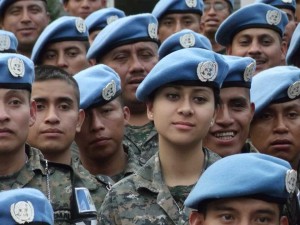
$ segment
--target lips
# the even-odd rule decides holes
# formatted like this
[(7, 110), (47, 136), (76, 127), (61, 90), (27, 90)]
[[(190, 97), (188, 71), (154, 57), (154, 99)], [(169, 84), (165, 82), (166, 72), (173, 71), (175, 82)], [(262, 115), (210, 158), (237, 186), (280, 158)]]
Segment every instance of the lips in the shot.
[(138, 78), (134, 78), (130, 79), (128, 83), (131, 84), (140, 84), (144, 79), (144, 77), (140, 77)]
[(231, 131), (217, 131), (219, 132), (215, 132), (214, 131), (213, 136), (221, 140), (230, 140), (235, 137), (235, 136), (237, 132)]
[(292, 143), (292, 142), (286, 139), (278, 139), (272, 142), (271, 143), (272, 146), (285, 145), (291, 145)]
[(90, 145), (103, 145), (107, 143), (107, 141), (108, 141), (112, 138), (106, 137), (100, 137), (93, 139), (90, 143)]
[(51, 128), (44, 130), (40, 133), (47, 134), (59, 134), (64, 133), (62, 131), (56, 128)]

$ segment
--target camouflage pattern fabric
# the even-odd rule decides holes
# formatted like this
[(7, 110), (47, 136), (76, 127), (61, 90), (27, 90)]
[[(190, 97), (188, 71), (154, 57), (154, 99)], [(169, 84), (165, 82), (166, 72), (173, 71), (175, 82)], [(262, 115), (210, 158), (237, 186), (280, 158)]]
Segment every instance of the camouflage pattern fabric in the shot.
[(136, 155), (140, 165), (143, 165), (157, 152), (158, 148), (158, 135), (153, 122), (150, 122), (143, 126), (132, 126), (128, 125), (125, 127), (125, 131), (124, 142), (128, 145), (135, 145), (134, 152), (135, 156)]
[[(156, 153), (143, 167), (134, 174), (125, 178), (113, 186), (107, 195), (101, 207), (100, 211), (101, 215), (100, 220), (100, 224), (104, 225), (105, 224), (143, 225), (152, 224), (188, 224), (188, 217), (191, 210), (185, 207), (178, 209), (177, 205), (169, 189), (165, 184), (162, 175), (158, 153)], [(203, 149), (205, 156), (205, 161), (204, 169), (205, 169), (221, 157), (207, 149)]]
[[(91, 177), (84, 173), (76, 174), (78, 173), (73, 173), (73, 170), (71, 166), (55, 163), (48, 162), (48, 169), (47, 171), (46, 161), (39, 150), (26, 145), (26, 151), (28, 158), (26, 165), (19, 172), (12, 176), (0, 177), (0, 190), (4, 190), (28, 187), (30, 187), (38, 189), (44, 193), (50, 201), (53, 207), (54, 211), (55, 225), (67, 225), (71, 224), (71, 209), (73, 206), (70, 200), (72, 193), (72, 187), (82, 187), (82, 183), (89, 190), (91, 194), (95, 199), (100, 189), (99, 186), (90, 181)], [(73, 180), (79, 181), (79, 183), (74, 183)], [(47, 180), (47, 172), (49, 180)], [(97, 198), (94, 202), (97, 203)]]

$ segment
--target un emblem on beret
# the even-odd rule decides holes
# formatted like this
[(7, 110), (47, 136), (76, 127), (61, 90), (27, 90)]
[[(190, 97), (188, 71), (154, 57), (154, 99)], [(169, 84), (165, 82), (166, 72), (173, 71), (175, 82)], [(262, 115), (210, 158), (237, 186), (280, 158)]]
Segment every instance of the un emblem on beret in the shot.
[(32, 222), (34, 218), (34, 209), (32, 203), (29, 201), (20, 201), (16, 203), (15, 203), (10, 206), (10, 212), (12, 217), (15, 221), (17, 224), (21, 224), (28, 223)]
[(185, 48), (189, 48), (194, 46), (195, 44), (195, 37), (191, 32), (190, 34), (186, 34), (180, 37), (180, 40), (179, 40), (182, 47)]
[(287, 171), (285, 181), (286, 189), (288, 193), (292, 193), (294, 192), (296, 188), (297, 178), (297, 172), (294, 170), (292, 169)]
[(282, 0), (283, 3), (290, 3), (291, 5), (292, 1), (293, 0)]
[(23, 60), (19, 58), (15, 57), (13, 58), (9, 58), (8, 61), (8, 68), (10, 72), (13, 75), (11, 76), (18, 77), (23, 77), (25, 72), (25, 66)]
[(296, 97), (300, 95), (300, 81), (297, 81), (291, 85), (290, 86), (288, 89), (287, 93), (289, 98), (291, 99), (295, 99)]
[(119, 19), (120, 18), (116, 15), (114, 15), (109, 17), (108, 17), (106, 21), (107, 21), (107, 24), (109, 24)]
[(195, 0), (185, 0), (186, 4), (189, 8), (193, 8), (197, 6), (197, 1)]
[(273, 25), (278, 25), (280, 23), (281, 19), (281, 14), (279, 10), (268, 10), (268, 11), (266, 15), (266, 19), (268, 24)]
[(210, 81), (216, 80), (214, 79), (216, 78), (218, 71), (218, 66), (216, 62), (210, 61), (205, 61), (207, 62), (202, 62), (198, 64), (197, 71), (198, 78), (203, 82)]
[(253, 62), (249, 64), (245, 69), (243, 77), (244, 77), (244, 81), (248, 82), (249, 81), (252, 79), (256, 66), (256, 64), (257, 63)]
[(113, 80), (107, 84), (106, 87), (103, 88), (102, 92), (102, 96), (104, 100), (109, 101), (116, 93), (116, 84), (114, 80)]
[(0, 35), (0, 51), (8, 50), (11, 44), (10, 38), (6, 35)]
[(76, 28), (79, 33), (83, 33), (86, 32), (86, 25), (83, 19), (78, 17), (75, 22)]
[(156, 23), (150, 23), (148, 26), (148, 33), (150, 37), (151, 38), (153, 39), (157, 39), (158, 36), (157, 33), (158, 28)]

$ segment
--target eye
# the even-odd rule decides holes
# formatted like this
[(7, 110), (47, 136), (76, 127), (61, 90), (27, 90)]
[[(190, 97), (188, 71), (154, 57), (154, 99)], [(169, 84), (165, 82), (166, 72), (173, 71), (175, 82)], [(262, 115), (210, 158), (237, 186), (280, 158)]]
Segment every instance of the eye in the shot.
[(56, 56), (55, 52), (53, 51), (48, 51), (44, 54), (44, 58), (47, 60), (51, 60), (55, 58)]
[(288, 118), (293, 119), (295, 119), (299, 117), (299, 113), (294, 111), (288, 113)]
[(36, 103), (37, 111), (43, 111), (41, 110), (45, 109), (45, 105), (41, 103), (38, 102)]
[(265, 112), (261, 113), (261, 114), (258, 118), (261, 120), (269, 120), (273, 118), (273, 114), (269, 112)]
[(255, 222), (258, 224), (271, 224), (269, 223), (273, 220), (269, 217), (265, 216), (259, 216), (259, 217), (255, 219)]
[(233, 221), (234, 220), (234, 216), (230, 214), (225, 214), (221, 215), (221, 217), (222, 221), (226, 222)]
[(8, 104), (12, 106), (18, 106), (22, 104), (22, 101), (20, 99), (14, 98), (9, 100)]
[(174, 93), (167, 93), (166, 96), (168, 100), (175, 101), (178, 99), (179, 99), (179, 95)]
[(75, 57), (80, 53), (76, 50), (74, 49), (67, 51), (67, 53), (66, 53), (68, 57)]
[(198, 97), (194, 97), (194, 101), (199, 104), (202, 104), (207, 102), (208, 101), (206, 97), (200, 96), (196, 96)]
[(70, 109), (71, 108), (70, 104), (65, 103), (61, 103), (63, 104), (60, 104), (58, 108), (64, 111), (66, 111)]

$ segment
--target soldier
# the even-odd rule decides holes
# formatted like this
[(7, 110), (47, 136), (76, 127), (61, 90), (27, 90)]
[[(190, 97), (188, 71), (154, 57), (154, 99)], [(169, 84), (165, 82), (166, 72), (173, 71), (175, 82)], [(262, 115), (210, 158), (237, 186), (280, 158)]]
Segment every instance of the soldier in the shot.
[(251, 121), (254, 114), (254, 104), (250, 99), (250, 94), (251, 80), (255, 70), (255, 60), (249, 57), (224, 56), (224, 59), (229, 66), (229, 71), (222, 85), (220, 92), (221, 103), (217, 113), (214, 125), (210, 129), (204, 141), (204, 146), (217, 153), (222, 157), (234, 154), (255, 151), (249, 143), (245, 144), (247, 140)]
[(206, 37), (201, 34), (200, 34), (188, 29), (184, 29), (168, 37), (160, 46), (158, 51), (159, 57), (159, 59), (161, 59), (167, 55), (175, 51), (185, 48), (201, 48), (209, 50), (213, 50), (210, 42)]
[(299, 69), (300, 67), (300, 60), (299, 56), (300, 50), (300, 26), (298, 23), (297, 27), (294, 32), (290, 43), (290, 47), (289, 48), (286, 56), (286, 60), (288, 65), (293, 65), (298, 67)]
[(98, 10), (90, 14), (85, 20), (85, 22), (87, 26), (89, 34), (89, 41), (91, 45), (92, 43), (99, 32), (105, 27), (109, 24), (120, 18), (121, 18), (125, 17), (125, 13), (121, 10), (117, 9), (113, 7), (109, 7), (111, 8), (106, 8)]
[(287, 44), (287, 47), (291, 46), (290, 45), (291, 38), (295, 29), (296, 29), (297, 24), (296, 9), (296, 1), (294, 0), (287, 1), (279, 0), (257, 0), (256, 2), (260, 3), (259, 2), (271, 5), (285, 12), (288, 18), (288, 24), (286, 25), (283, 37), (283, 42), (284, 40)]
[(158, 33), (160, 42), (163, 42), (166, 38), (175, 33), (183, 29), (190, 29), (200, 34), (201, 22), (201, 18), (203, 11), (203, 0), (160, 0), (155, 6), (152, 13), (157, 19), (159, 23)]
[(191, 225), (218, 225), (227, 224), (229, 225), (246, 224), (289, 225), (288, 221), (286, 217), (282, 215), (282, 206), (286, 201), (289, 195), (296, 190), (295, 180), (297, 176), (297, 172), (291, 168), (287, 161), (263, 154), (248, 153), (246, 154), (239, 154), (226, 157), (218, 161), (205, 171), (186, 200), (185, 205), (195, 210), (191, 213), (189, 221)]
[[(250, 138), (253, 144), (260, 152), (287, 160), (291, 165), (293, 169), (299, 171), (300, 151), (300, 141), (299, 137), (300, 133), (299, 129), (300, 123), (300, 88), (300, 68), (289, 66), (279, 66), (263, 71), (253, 78), (251, 90), (251, 98), (255, 104), (255, 114), (250, 127)], [(295, 203), (297, 207), (294, 207), (292, 199), (287, 212), (289, 217), (290, 224), (300, 224), (300, 219), (299, 204)], [(298, 189), (299, 187), (299, 176), (298, 178)]]
[(226, 52), (226, 48), (215, 41), (215, 36), (216, 32), (220, 25), (233, 11), (234, 4), (234, 0), (204, 0), (203, 13), (201, 20), (202, 20), (201, 27), (201, 31), (203, 35), (207, 37), (210, 41), (212, 45), (214, 51), (221, 54), (225, 54)]
[(80, 132), (76, 134), (75, 140), (78, 145), (80, 154), (79, 155), (80, 163), (95, 176), (98, 181), (104, 184), (109, 190), (113, 183), (114, 183), (138, 170), (139, 166), (138, 161), (132, 150), (133, 145), (129, 145), (123, 141), (125, 130), (125, 126), (128, 122), (130, 115), (129, 108), (123, 105), (121, 97), (121, 90), (120, 79), (117, 73), (107, 66), (102, 64), (91, 67), (75, 75), (74, 78), (78, 83), (80, 90), (80, 96), (81, 102), (80, 107), (85, 110), (86, 118)]
[(89, 16), (89, 15), (95, 11), (99, 10), (101, 8), (105, 6), (102, 4), (103, 0), (63, 0), (63, 5), (64, 11), (68, 13), (70, 16), (74, 16), (83, 18), (84, 19)]
[[(29, 187), (37, 188), (43, 192), (51, 203), (53, 207), (54, 213), (55, 224), (67, 225), (75, 222), (96, 221), (97, 217), (97, 210), (90, 196), (90, 192), (96, 195), (100, 188), (95, 184), (90, 184), (90, 180), (82, 175), (73, 172), (73, 169), (68, 165), (49, 162), (45, 159), (40, 151), (26, 144), (29, 129), (34, 123), (36, 119), (36, 103), (30, 100), (31, 94), (32, 83), (34, 79), (34, 66), (32, 61), (26, 57), (19, 54), (8, 53), (0, 54), (0, 66), (1, 70), (0, 87), (0, 155), (0, 191), (5, 190)], [(83, 211), (78, 196), (78, 192), (84, 192), (84, 196), (89, 200), (90, 204), (88, 209)]]
[(30, 188), (22, 188), (24, 189), (19, 189), (4, 191), (0, 192), (0, 203), (1, 207), (0, 222), (2, 224), (9, 225), (24, 224), (32, 225), (39, 224), (50, 225), (54, 225), (53, 210), (51, 204), (43, 193), (36, 189)]
[(78, 17), (64, 16), (52, 22), (42, 33), (35, 44), (33, 49), (31, 58), (35, 65), (51, 65), (56, 66), (61, 68), (67, 72), (72, 75), (88, 67), (89, 64), (86, 58), (87, 49), (89, 48), (88, 33), (84, 20)]
[(48, 24), (50, 19), (49, 15), (47, 11), (47, 0), (2, 0), (0, 3), (0, 24), (2, 29), (12, 32), (16, 37), (18, 41), (18, 53), (22, 54), (30, 58), (32, 49), (40, 34), (43, 30)]
[(217, 31), (216, 36), (216, 41), (221, 45), (226, 46), (227, 55), (243, 56), (241, 57), (248, 56), (256, 60), (256, 73), (269, 68), (280, 65), (284, 62), (287, 48), (286, 43), (281, 40), (288, 21), (286, 14), (282, 11), (272, 6), (261, 3), (256, 3), (243, 7), (232, 14), (223, 22)]
[(112, 24), (107, 25), (97, 36), (87, 53), (87, 57), (93, 65), (98, 64), (105, 64), (112, 68), (117, 72), (121, 79), (122, 99), (124, 103), (130, 110), (130, 114), (129, 125), (126, 126), (125, 139), (132, 143), (136, 144), (139, 151), (135, 153), (143, 165), (147, 160), (153, 156), (157, 149), (157, 133), (153, 123), (148, 119), (146, 111), (146, 104), (137, 100), (135, 94), (138, 86), (151, 70), (158, 60), (157, 20), (151, 14), (145, 13), (126, 17), (119, 19)]
[(17, 51), (18, 42), (14, 34), (8, 31), (2, 30), (0, 30), (0, 53), (16, 53)]
[(162, 59), (158, 63), (140, 85), (137, 91), (137, 98), (142, 101), (146, 101), (148, 116), (154, 123), (159, 134), (159, 151), (135, 174), (126, 178), (115, 184), (107, 195), (101, 207), (101, 224), (187, 224), (190, 210), (184, 207), (183, 202), (204, 170), (221, 157), (202, 146), (202, 140), (206, 135), (214, 119), (217, 105), (218, 92), (222, 81), (228, 70), (228, 66), (220, 56), (208, 50), (193, 48), (188, 48), (171, 53)]

